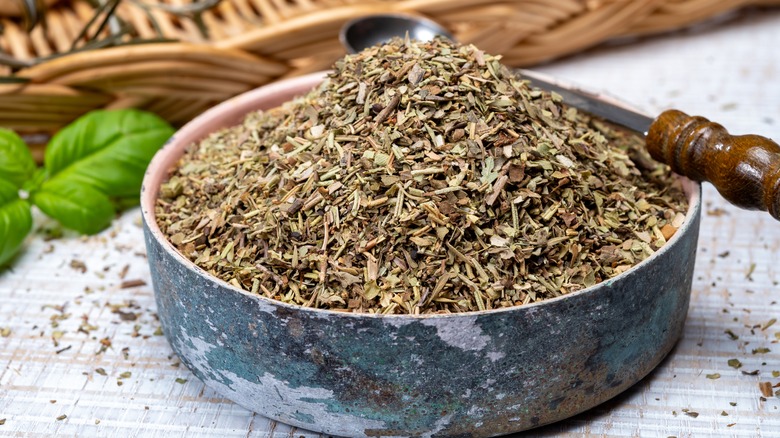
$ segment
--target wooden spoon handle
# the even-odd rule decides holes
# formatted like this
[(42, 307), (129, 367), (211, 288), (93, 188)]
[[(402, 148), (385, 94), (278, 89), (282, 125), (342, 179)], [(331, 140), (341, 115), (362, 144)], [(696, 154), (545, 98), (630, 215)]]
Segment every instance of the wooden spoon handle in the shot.
[(711, 182), (725, 199), (742, 208), (767, 211), (776, 219), (780, 220), (780, 146), (770, 139), (756, 135), (731, 136), (724, 127), (703, 117), (691, 116), (676, 110), (668, 110), (658, 116), (649, 128), (647, 139), (647, 148), (652, 157), (671, 166), (672, 170), (693, 180)]

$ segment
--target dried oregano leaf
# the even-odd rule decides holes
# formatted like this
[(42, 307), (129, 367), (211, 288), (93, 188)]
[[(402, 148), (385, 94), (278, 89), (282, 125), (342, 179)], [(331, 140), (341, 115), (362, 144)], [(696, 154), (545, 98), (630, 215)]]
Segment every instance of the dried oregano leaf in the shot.
[(619, 274), (657, 251), (676, 230), (686, 206), (685, 197), (667, 168), (650, 160), (643, 148), (643, 140), (564, 105), (559, 96), (531, 88), (524, 79), (500, 64), (500, 57), (442, 40), (424, 43), (398, 39), (338, 61), (325, 83), (310, 93), (271, 111), (250, 114), (241, 125), (215, 133), (189, 149), (160, 191), (156, 212), (161, 229), (184, 255), (215, 276), (254, 293), (293, 304), (344, 311), (405, 314), (462, 312), (520, 305), (573, 292)]

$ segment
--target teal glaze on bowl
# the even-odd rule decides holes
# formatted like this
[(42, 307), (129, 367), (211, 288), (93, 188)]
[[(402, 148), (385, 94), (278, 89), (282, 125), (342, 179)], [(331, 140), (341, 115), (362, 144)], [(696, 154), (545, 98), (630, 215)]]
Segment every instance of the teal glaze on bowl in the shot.
[(243, 291), (211, 276), (179, 254), (163, 236), (155, 222), (154, 205), (160, 184), (188, 144), (219, 128), (237, 123), (247, 111), (273, 107), (315, 86), (322, 78), (322, 73), (280, 82), (255, 90), (221, 104), (189, 123), (156, 155), (147, 172), (142, 195), (144, 230), (158, 312), (166, 337), (185, 365), (211, 388), (248, 409), (290, 425), (334, 435), (365, 437), (381, 436), (460, 437), (492, 436), (525, 430), (567, 418), (610, 399), (643, 378), (669, 353), (681, 334), (688, 309), (701, 209), (699, 184), (683, 181), (691, 204), (684, 224), (662, 249), (629, 271), (585, 290), (535, 304), (506, 309), (450, 315), (421, 316), (349, 314), (289, 305)]

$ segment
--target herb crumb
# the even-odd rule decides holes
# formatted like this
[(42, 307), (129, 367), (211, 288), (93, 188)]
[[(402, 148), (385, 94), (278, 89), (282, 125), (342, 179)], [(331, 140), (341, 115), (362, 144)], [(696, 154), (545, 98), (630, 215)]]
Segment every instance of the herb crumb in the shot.
[(69, 266), (73, 269), (81, 273), (86, 273), (87, 269), (87, 268), (86, 264), (82, 261), (74, 259), (70, 262)]
[(124, 289), (138, 287), (144, 286), (147, 284), (144, 280), (140, 279), (135, 279), (131, 280), (127, 280), (121, 282), (120, 287), (122, 289)]
[(176, 383), (183, 384), (187, 382), (187, 379), (181, 378), (177, 378), (175, 379)]
[(753, 281), (752, 275), (754, 272), (756, 268), (756, 264), (755, 263), (751, 263), (746, 273), (745, 278), (750, 281)]
[(63, 420), (67, 418), (67, 415), (64, 414), (59, 416), (55, 419), (58, 421), (59, 421)]
[(766, 381), (764, 382), (759, 382), (759, 388), (761, 392), (764, 397), (771, 397), (774, 395), (774, 391), (773, 391), (771, 382)]
[(718, 379), (722, 376), (718, 373), (714, 373), (712, 374), (708, 374), (707, 373), (706, 378), (714, 380)]
[(742, 363), (737, 359), (735, 358), (733, 359), (729, 359), (728, 361), (728, 365), (733, 368), (738, 369), (742, 367)]

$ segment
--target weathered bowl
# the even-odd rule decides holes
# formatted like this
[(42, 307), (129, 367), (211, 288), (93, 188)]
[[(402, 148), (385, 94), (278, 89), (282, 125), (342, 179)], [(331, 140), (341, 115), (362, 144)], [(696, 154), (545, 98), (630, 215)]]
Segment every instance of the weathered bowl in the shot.
[(322, 73), (275, 83), (224, 102), (183, 127), (155, 157), (146, 173), (142, 195), (144, 229), (158, 312), (166, 337), (185, 365), (209, 386), (238, 404), (284, 423), (324, 433), (348, 436), (490, 436), (524, 430), (567, 418), (610, 399), (643, 378), (669, 353), (681, 333), (688, 309), (700, 215), (700, 186), (685, 180), (690, 206), (685, 223), (664, 248), (632, 269), (610, 280), (569, 295), (522, 307), (462, 314), (422, 316), (348, 314), (284, 304), (240, 290), (211, 276), (178, 253), (156, 225), (154, 205), (160, 186), (187, 146), (215, 130), (238, 123), (250, 110), (273, 107), (312, 88), (322, 80)]

